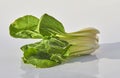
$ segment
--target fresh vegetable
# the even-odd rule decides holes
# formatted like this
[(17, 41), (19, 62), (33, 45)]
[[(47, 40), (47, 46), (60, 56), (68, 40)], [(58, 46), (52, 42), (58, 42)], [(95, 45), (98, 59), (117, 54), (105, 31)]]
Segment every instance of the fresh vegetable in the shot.
[(27, 15), (19, 18), (15, 20), (11, 25), (10, 23), (10, 34), (11, 36), (16, 38), (35, 39), (42, 39), (41, 41), (30, 44), (25, 45), (21, 47), (22, 52), (23, 50), (23, 55), (22, 60), (23, 58), (24, 63), (29, 64), (31, 64), (39, 68), (46, 68), (58, 65), (63, 63), (69, 59), (69, 58), (74, 57), (85, 55), (87, 55), (93, 52), (99, 47), (98, 42), (99, 41), (97, 35), (99, 32), (97, 29), (93, 28), (86, 28), (82, 30), (75, 32), (69, 33), (65, 32), (65, 30), (62, 24), (63, 23), (61, 23), (53, 17), (47, 14), (44, 14), (40, 19), (36, 17), (31, 15)]

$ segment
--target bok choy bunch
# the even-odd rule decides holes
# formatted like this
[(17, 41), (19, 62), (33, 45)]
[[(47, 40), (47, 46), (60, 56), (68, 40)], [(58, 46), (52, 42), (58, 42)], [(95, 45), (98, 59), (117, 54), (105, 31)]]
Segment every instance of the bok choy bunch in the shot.
[(9, 29), (10, 31), (10, 35), (15, 38), (32, 39), (43, 39), (38, 42), (37, 42), (30, 44), (25, 45), (21, 47), (22, 52), (23, 50), (23, 55), (22, 60), (23, 58), (24, 63), (29, 64), (31, 64), (39, 68), (46, 68), (58, 65), (63, 63), (67, 60), (72, 57), (75, 57), (89, 54), (93, 52), (97, 49), (99, 45), (98, 44), (98, 40), (99, 42), (97, 35), (99, 32), (97, 29), (93, 28), (86, 28), (82, 30), (75, 32), (67, 33), (64, 28), (62, 23), (61, 23), (53, 17), (47, 14), (45, 14), (40, 17), (41, 18), (34, 17), (36, 16), (28, 15), (24, 16), (17, 19), (11, 24), (10, 25)]

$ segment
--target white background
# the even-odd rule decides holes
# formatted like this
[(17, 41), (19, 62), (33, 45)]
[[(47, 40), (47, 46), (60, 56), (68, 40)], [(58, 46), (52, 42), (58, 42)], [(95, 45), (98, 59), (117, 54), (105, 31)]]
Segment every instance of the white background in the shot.
[[(73, 65), (77, 65), (72, 62), (70, 66), (64, 65), (60, 67), (57, 68), (57, 67), (50, 70), (47, 70), (39, 71), (43, 74), (37, 74), (39, 76), (35, 77), (31, 77), (31, 78), (46, 77), (46, 78), (51, 77), (53, 78), (54, 76), (51, 76), (56, 72), (56, 77), (62, 77), (61, 74), (64, 78), (65, 77), (77, 78), (81, 76), (83, 78), (119, 78), (120, 76), (118, 73), (120, 70), (119, 65), (120, 67), (120, 53), (118, 53), (120, 50), (119, 48), (120, 44), (120, 35), (119, 37), (120, 29), (120, 0), (0, 0), (0, 49), (1, 47), (0, 56), (0, 78), (30, 78), (31, 75), (29, 74), (27, 73), (31, 73), (33, 74), (32, 75), (36, 75), (38, 70), (37, 71), (32, 69), (26, 68), (20, 62), (22, 54), (21, 50), (19, 48), (24, 44), (33, 42), (36, 40), (33, 40), (15, 39), (9, 36), (9, 25), (17, 18), (21, 16), (28, 15), (33, 15), (39, 17), (45, 13), (49, 14), (49, 15), (53, 16), (62, 22), (67, 32), (79, 30), (83, 28), (89, 27), (93, 27), (97, 28), (101, 32), (99, 36), (100, 37), (100, 41), (102, 48), (98, 49), (100, 53), (98, 53), (94, 56), (87, 58), (97, 58), (97, 59), (90, 61), (86, 61), (82, 63), (79, 67)], [(64, 73), (68, 73), (73, 74), (71, 73), (75, 72), (77, 73), (73, 75), (69, 75), (65, 74)], [(46, 75), (45, 71), (47, 71), (47, 74), (51, 74), (51, 71), (53, 71), (52, 75), (44, 76)], [(24, 75), (20, 76), (21, 73), (26, 71), (27, 69), (27, 71)], [(57, 69), (63, 72), (59, 75)], [(23, 66), (22, 71), (20, 67)], [(63, 69), (67, 70), (65, 71), (61, 70)], [(80, 71), (83, 74), (79, 74)], [(98, 77), (90, 76), (94, 75)], [(76, 69), (80, 69), (79, 71)], [(65, 75), (67, 75), (67, 76), (63, 76)], [(29, 77), (25, 77), (28, 76), (30, 76)], [(67, 72), (70, 71), (72, 72)]]

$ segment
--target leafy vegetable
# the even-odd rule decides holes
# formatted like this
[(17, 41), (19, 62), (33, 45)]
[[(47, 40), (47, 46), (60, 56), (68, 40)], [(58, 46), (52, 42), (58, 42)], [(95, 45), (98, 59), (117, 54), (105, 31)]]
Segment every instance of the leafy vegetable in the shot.
[(10, 25), (10, 34), (12, 37), (19, 38), (29, 38), (38, 39), (42, 39), (41, 41), (34, 43), (25, 45), (21, 47), (22, 52), (23, 50), (23, 55), (24, 55), (22, 59), (23, 59), (24, 63), (29, 64), (31, 64), (37, 67), (44, 68), (46, 68), (58, 65), (65, 62), (68, 58), (75, 57), (83, 55), (87, 55), (93, 52), (99, 47), (98, 42), (99, 41), (97, 35), (99, 32), (97, 29), (93, 28), (86, 28), (82, 30), (75, 32), (69, 33), (65, 32), (63, 25), (57, 20), (53, 17), (47, 14), (45, 14), (39, 19), (36, 17), (31, 15), (27, 15), (19, 18), (16, 20), (11, 24)]
[(42, 37), (42, 36), (39, 32), (38, 27), (39, 29), (38, 22), (39, 24), (39, 19), (36, 17), (31, 15), (28, 15), (21, 17), (15, 20), (10, 26), (10, 35), (16, 38), (38, 38), (38, 39)]
[[(65, 41), (54, 38), (50, 38), (50, 39), (41, 40), (40, 42), (35, 43), (26, 45), (22, 47), (21, 48), (24, 53), (24, 59), (23, 59), (26, 63), (30, 63), (34, 65), (35, 62), (37, 68), (38, 66), (42, 67), (46, 67), (44, 66), (51, 67), (53, 65), (57, 65), (61, 63), (63, 60), (64, 59), (66, 58), (64, 55), (66, 51), (66, 50), (69, 46), (70, 45), (66, 42)], [(41, 61), (36, 61), (36, 60), (40, 60)], [(40, 63), (40, 65), (36, 64), (39, 63)], [(33, 58), (35, 59), (31, 59), (32, 58)], [(32, 62), (30, 61), (32, 60)], [(49, 62), (46, 62), (47, 61)]]
[(38, 24), (40, 33), (41, 34), (44, 36), (50, 36), (58, 34), (64, 34), (65, 32), (63, 25), (57, 20), (56, 19), (52, 17), (47, 14), (44, 14), (40, 19)]

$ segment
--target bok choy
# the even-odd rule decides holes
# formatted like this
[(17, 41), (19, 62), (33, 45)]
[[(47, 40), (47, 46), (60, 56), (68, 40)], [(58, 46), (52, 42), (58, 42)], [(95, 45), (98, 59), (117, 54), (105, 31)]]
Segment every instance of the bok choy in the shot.
[(36, 16), (28, 15), (24, 16), (17, 19), (12, 23), (11, 23), (9, 28), (10, 32), (10, 35), (15, 38), (32, 39), (42, 39), (41, 41), (30, 44), (25, 45), (21, 47), (21, 49), (23, 52), (23, 56), (22, 58), (24, 63), (29, 64), (31, 64), (39, 68), (46, 68), (58, 65), (63, 63), (67, 60), (72, 57), (76, 57), (84, 55), (87, 55), (93, 52), (99, 47), (98, 42), (99, 40), (97, 35), (99, 32), (97, 29), (93, 28), (86, 28), (82, 30), (74, 32), (68, 33), (65, 30), (63, 26), (63, 24), (53, 17), (47, 14), (43, 14), (40, 18), (34, 17)]

